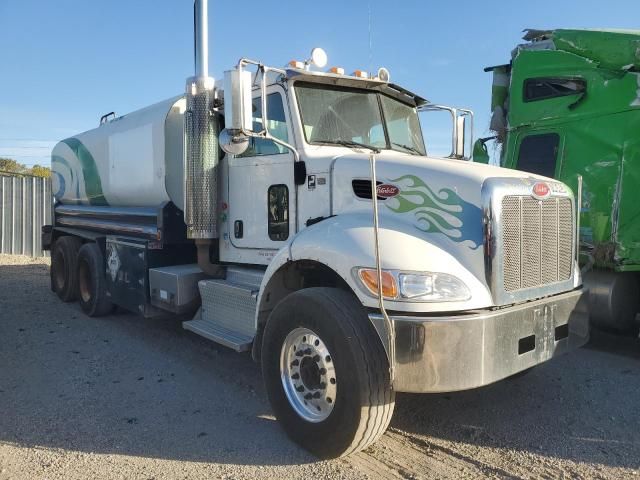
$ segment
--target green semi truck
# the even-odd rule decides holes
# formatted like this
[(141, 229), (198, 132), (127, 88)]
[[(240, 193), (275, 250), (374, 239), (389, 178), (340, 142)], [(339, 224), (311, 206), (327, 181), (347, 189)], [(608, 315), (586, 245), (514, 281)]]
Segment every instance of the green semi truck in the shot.
[(513, 49), (509, 63), (484, 69), (493, 72), (491, 130), (496, 136), (477, 140), (474, 146), (474, 162), (489, 162), (488, 140), (496, 140), (501, 166), (527, 171), (562, 180), (577, 192), (581, 182), (580, 257), (586, 285), (590, 288), (590, 311), (593, 324), (619, 330), (632, 330), (637, 327), (636, 315), (640, 310), (640, 290), (638, 282), (640, 267), (640, 31), (559, 29), (555, 30), (525, 30), (524, 43)]

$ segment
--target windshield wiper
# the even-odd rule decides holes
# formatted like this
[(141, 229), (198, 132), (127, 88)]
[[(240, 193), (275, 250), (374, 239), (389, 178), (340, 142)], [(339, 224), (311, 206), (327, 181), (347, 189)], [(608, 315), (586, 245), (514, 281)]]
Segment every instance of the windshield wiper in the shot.
[(399, 143), (393, 142), (391, 142), (391, 144), (402, 148), (421, 156), (424, 154), (416, 148), (414, 147)]
[(339, 145), (352, 148), (361, 148), (368, 149), (375, 153), (380, 153), (380, 148), (370, 145), (354, 141), (338, 139), (339, 140), (318, 140), (313, 143), (322, 144), (330, 144)]

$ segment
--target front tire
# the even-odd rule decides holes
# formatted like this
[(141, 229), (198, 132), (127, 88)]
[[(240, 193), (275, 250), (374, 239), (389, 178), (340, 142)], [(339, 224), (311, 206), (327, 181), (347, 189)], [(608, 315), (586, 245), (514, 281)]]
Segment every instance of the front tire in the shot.
[(278, 304), (270, 315), (263, 337), (262, 366), (267, 393), (275, 415), (290, 438), (317, 456), (323, 458), (333, 458), (350, 454), (365, 448), (382, 436), (391, 420), (396, 394), (391, 386), (388, 360), (382, 344), (359, 301), (351, 293), (333, 288), (310, 288), (292, 293)]
[(103, 316), (111, 312), (113, 307), (111, 302), (107, 296), (105, 272), (105, 266), (102, 253), (99, 247), (96, 243), (87, 243), (81, 247), (78, 256), (77, 270), (78, 288), (78, 299), (81, 307), (85, 314), (91, 317)]

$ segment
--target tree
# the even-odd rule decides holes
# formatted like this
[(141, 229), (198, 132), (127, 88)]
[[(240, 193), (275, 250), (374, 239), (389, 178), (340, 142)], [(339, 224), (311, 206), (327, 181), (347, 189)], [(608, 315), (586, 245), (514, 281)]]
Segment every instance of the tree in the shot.
[(51, 175), (51, 170), (50, 168), (38, 165), (34, 165), (29, 171), (28, 173), (31, 175), (44, 178), (49, 178)]
[(15, 160), (8, 158), (0, 158), (0, 171), (7, 173), (15, 173), (13, 174), (25, 173), (26, 167)]

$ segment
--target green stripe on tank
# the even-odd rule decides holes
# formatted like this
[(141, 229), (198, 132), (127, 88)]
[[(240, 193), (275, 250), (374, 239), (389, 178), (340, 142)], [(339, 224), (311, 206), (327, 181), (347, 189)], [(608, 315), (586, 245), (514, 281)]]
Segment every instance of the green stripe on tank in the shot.
[(77, 139), (72, 137), (61, 141), (72, 150), (80, 162), (85, 183), (85, 189), (88, 201), (92, 205), (98, 205), (105, 206), (109, 204), (103, 194), (101, 181), (97, 166), (93, 157), (87, 148)]

